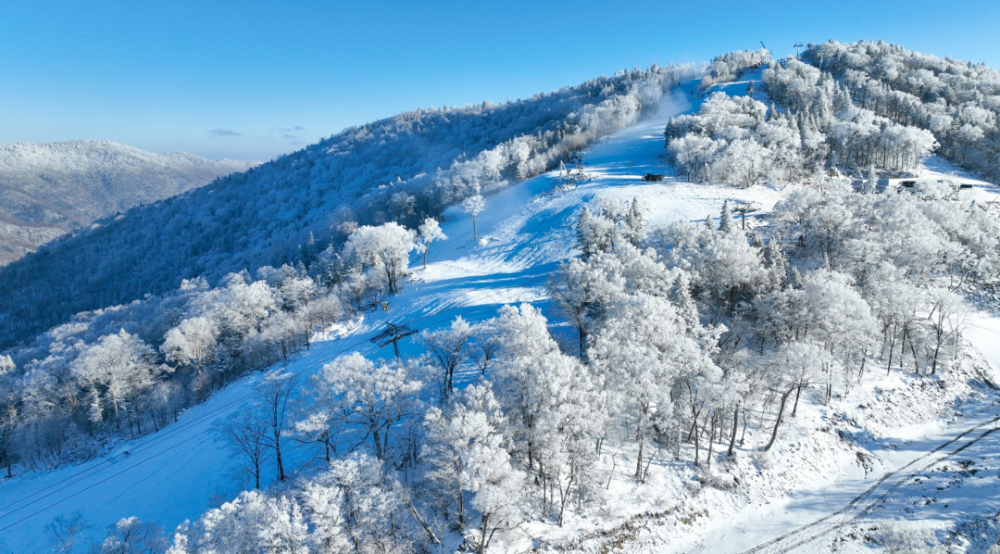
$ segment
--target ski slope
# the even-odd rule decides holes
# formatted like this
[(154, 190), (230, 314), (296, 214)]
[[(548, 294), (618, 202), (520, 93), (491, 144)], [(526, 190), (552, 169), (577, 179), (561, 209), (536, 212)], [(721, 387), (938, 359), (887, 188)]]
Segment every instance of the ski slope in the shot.
[[(392, 357), (392, 348), (379, 349), (368, 340), (390, 322), (421, 330), (449, 324), (458, 315), (472, 322), (490, 318), (501, 305), (532, 301), (550, 316), (544, 283), (558, 264), (575, 255), (574, 225), (581, 206), (599, 196), (609, 196), (624, 202), (639, 197), (652, 227), (679, 220), (698, 220), (718, 214), (724, 201), (754, 202), (767, 214), (784, 194), (771, 186), (740, 189), (686, 183), (675, 175), (664, 159), (663, 128), (670, 117), (698, 109), (697, 82), (690, 82), (664, 97), (656, 116), (599, 142), (583, 154), (587, 180), (572, 185), (553, 172), (530, 179), (487, 199), (487, 208), (477, 219), (480, 240), (474, 240), (471, 219), (456, 207), (447, 210), (442, 228), (450, 240), (432, 243), (426, 269), (421, 268), (421, 255), (413, 254), (411, 275), (402, 293), (389, 299), (389, 309), (365, 314), (361, 320), (327, 330), (313, 339), (312, 347), (286, 366), (303, 383), (320, 367), (341, 355), (355, 351), (371, 356)], [(81, 512), (91, 526), (86, 540), (102, 538), (108, 526), (128, 515), (161, 525), (168, 531), (231, 498), (246, 485), (231, 464), (230, 455), (214, 440), (212, 425), (250, 400), (262, 374), (255, 374), (228, 386), (206, 402), (185, 411), (178, 422), (152, 435), (120, 446), (106, 457), (48, 472), (21, 476), (0, 484), (0, 550), (26, 554), (49, 552), (44, 526), (58, 516)], [(837, 509), (870, 486), (874, 478), (837, 466), (815, 484), (766, 508), (750, 505), (733, 517), (707, 518), (704, 531), (679, 541), (649, 534), (659, 549), (668, 541), (673, 552), (730, 552), (751, 547), (809, 523)], [(970, 426), (969, 421), (1000, 415), (987, 405), (952, 423), (916, 433), (903, 447), (885, 445), (886, 465), (902, 465)], [(1000, 368), (1000, 321), (984, 317), (974, 340)], [(289, 443), (286, 455), (286, 469), (308, 468), (321, 462), (314, 448)], [(410, 338), (400, 344), (403, 356), (421, 354), (423, 349)], [(565, 533), (581, 533), (602, 523), (576, 521)], [(743, 94), (745, 81), (722, 86), (729, 94)], [(645, 173), (667, 174), (663, 182), (642, 182)], [(273, 467), (267, 466), (264, 483), (274, 482)], [(478, 376), (470, 373), (456, 376), (467, 383)], [(1000, 440), (1000, 432), (989, 437)]]
[[(537, 301), (545, 310), (545, 281), (558, 263), (572, 256), (575, 241), (572, 229), (579, 206), (601, 193), (626, 201), (637, 196), (651, 208), (650, 220), (653, 225), (680, 219), (695, 219), (718, 213), (724, 199), (741, 196), (754, 200), (763, 195), (769, 207), (781, 196), (773, 190), (751, 192), (702, 187), (669, 179), (659, 184), (640, 181), (645, 172), (670, 173), (663, 159), (663, 129), (669, 117), (691, 110), (690, 84), (664, 98), (657, 116), (606, 139), (585, 153), (584, 161), (590, 180), (568, 191), (556, 173), (545, 174), (519, 184), (487, 200), (487, 209), (477, 220), (481, 241), (473, 240), (470, 217), (454, 208), (445, 213), (448, 220), (442, 227), (450, 240), (432, 243), (426, 271), (420, 267), (420, 255), (413, 254), (411, 279), (402, 294), (390, 299), (390, 310), (370, 313), (350, 327), (335, 327), (317, 338), (311, 349), (286, 366), (303, 381), (319, 368), (342, 354), (357, 351), (373, 356), (392, 356), (391, 348), (380, 350), (367, 341), (389, 321), (422, 330), (450, 323), (457, 315), (473, 322), (492, 317), (503, 304)], [(22, 554), (49, 552), (44, 526), (58, 516), (80, 511), (92, 526), (87, 539), (103, 537), (107, 526), (128, 515), (157, 523), (169, 530), (232, 497), (243, 488), (242, 478), (232, 473), (229, 454), (215, 442), (211, 426), (252, 398), (252, 386), (263, 377), (259, 373), (227, 386), (203, 404), (187, 409), (173, 426), (116, 448), (111, 454), (90, 462), (19, 477), (0, 484), (0, 550)], [(287, 468), (297, 468), (312, 463), (313, 449), (289, 445)], [(404, 356), (422, 351), (408, 338), (400, 344)]]

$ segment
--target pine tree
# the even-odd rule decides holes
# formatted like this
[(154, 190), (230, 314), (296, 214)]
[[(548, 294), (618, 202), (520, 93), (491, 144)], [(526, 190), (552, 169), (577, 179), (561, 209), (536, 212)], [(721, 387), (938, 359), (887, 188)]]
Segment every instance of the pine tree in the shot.
[(635, 196), (631, 202), (627, 211), (625, 221), (625, 229), (626, 239), (636, 247), (640, 247), (644, 238), (646, 225), (645, 216), (638, 204), (638, 200)]
[(876, 191), (878, 179), (878, 175), (876, 170), (874, 164), (869, 164), (867, 179), (865, 183), (863, 192), (866, 194), (874, 194)]
[(592, 217), (587, 206), (583, 206), (577, 224), (576, 233), (578, 246), (582, 253), (582, 259), (587, 260), (592, 253), (592, 243), (590, 235), (590, 230)]
[(772, 102), (769, 109), (767, 117), (767, 121), (770, 122), (778, 119), (778, 113), (773, 102)]
[(720, 223), (718, 229), (719, 231), (727, 234), (731, 232), (733, 228), (732, 223), (728, 202), (728, 199), (723, 205), (720, 216)]

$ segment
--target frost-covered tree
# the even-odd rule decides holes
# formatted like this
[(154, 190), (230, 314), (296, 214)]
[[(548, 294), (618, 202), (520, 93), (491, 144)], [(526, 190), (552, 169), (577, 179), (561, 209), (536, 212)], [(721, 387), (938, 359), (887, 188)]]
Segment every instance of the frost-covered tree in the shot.
[(346, 554), (352, 550), (352, 546), (344, 526), (343, 499), (343, 492), (339, 489), (322, 482), (315, 481), (307, 484), (302, 491), (302, 502), (309, 522), (312, 526), (311, 543), (317, 554)]
[(409, 252), (415, 248), (415, 233), (394, 222), (390, 222), (377, 227), (369, 226), (361, 226), (351, 234), (344, 248), (345, 255), (353, 256), (362, 264), (363, 268), (373, 269), (384, 273), (389, 294), (396, 294), (399, 290), (399, 280), (405, 275), (408, 268)]
[(637, 197), (634, 197), (630, 203), (624, 218), (624, 227), (622, 231), (623, 237), (634, 246), (640, 247), (645, 237), (646, 227), (646, 215), (640, 205)]
[(108, 536), (98, 545), (92, 551), (98, 554), (159, 554), (164, 551), (167, 546), (167, 542), (160, 527), (153, 523), (143, 523), (136, 516), (122, 519), (109, 527)]
[(131, 411), (137, 409), (136, 402), (144, 392), (153, 386), (156, 369), (153, 364), (154, 356), (152, 348), (138, 337), (121, 329), (118, 333), (104, 336), (97, 343), (87, 347), (72, 364), (72, 371), (82, 383), (103, 389), (110, 397), (116, 418), (123, 407)]
[(663, 254), (668, 266), (684, 269), (691, 273), (691, 281), (696, 296), (710, 309), (732, 312), (740, 302), (745, 302), (770, 285), (770, 276), (763, 263), (761, 251), (750, 244), (744, 233), (728, 222), (730, 231), (715, 230), (705, 225), (697, 225), (685, 222), (680, 222), (669, 226), (663, 231), (656, 233), (663, 238), (657, 240)]
[(331, 464), (329, 471), (321, 476), (319, 482), (327, 486), (336, 487), (341, 492), (342, 504), (341, 511), (345, 517), (345, 526), (355, 551), (364, 554), (404, 553), (412, 552), (412, 542), (403, 525), (406, 519), (402, 509), (402, 485), (391, 476), (386, 474), (381, 460), (362, 453), (356, 453), (345, 459), (336, 461)]
[(7, 478), (11, 478), (13, 474), (13, 466), (18, 455), (17, 448), (18, 444), (15, 439), (15, 433), (23, 417), (12, 394), (6, 393), (0, 388), (0, 461), (6, 469)]
[(419, 236), (420, 242), (418, 247), (423, 255), (423, 266), (426, 270), (427, 255), (429, 251), (430, 244), (434, 241), (448, 239), (447, 235), (443, 233), (437, 220), (433, 218), (426, 218), (419, 228)]
[(182, 320), (178, 325), (168, 331), (160, 348), (167, 361), (183, 365), (188, 365), (194, 367), (196, 372), (200, 373), (204, 364), (214, 356), (214, 352), (220, 332), (218, 324), (208, 317), (200, 316)]
[(474, 234), (474, 240), (478, 240), (478, 234), (476, 228), (476, 223), (478, 215), (482, 212), (485, 207), (485, 201), (481, 195), (478, 193), (465, 199), (462, 203), (462, 209), (469, 214), (472, 222)]
[(285, 481), (285, 475), (281, 449), (284, 442), (290, 403), (297, 386), (296, 375), (283, 370), (278, 370), (268, 375), (255, 387), (259, 402), (259, 414), (266, 426), (267, 432), (263, 443), (275, 453), (275, 458), (278, 480)]
[(376, 457), (383, 460), (391, 454), (390, 431), (404, 419), (415, 414), (420, 405), (418, 394), (423, 384), (411, 375), (415, 370), (414, 366), (399, 362), (381, 362), (376, 364), (354, 352), (324, 366), (315, 382), (320, 386), (319, 391), (324, 397), (324, 404), (332, 408), (341, 419), (341, 424), (357, 429), (356, 436), (366, 443), (369, 438)]
[(488, 384), (469, 386), (453, 397), (442, 408), (430, 407), (424, 419), (427, 435), (422, 450), (422, 457), (428, 465), (427, 477), (433, 482), (443, 500), (454, 513), (454, 519), (460, 531), (464, 531), (467, 524), (466, 496), (476, 492), (479, 484), (477, 473), (485, 458), (495, 456), (507, 457), (506, 438), (503, 433), (506, 426), (506, 419)]
[[(599, 392), (601, 377), (588, 372), (577, 360), (562, 353), (548, 332), (545, 318), (529, 304), (518, 307), (503, 307), (496, 319), (501, 345), (491, 378), (498, 400), (509, 420), (509, 431), (517, 458), (535, 475), (540, 488), (543, 513), (555, 512), (560, 526), (572, 498), (580, 499), (594, 492), (593, 457), (597, 455), (608, 415), (606, 403)], [(554, 505), (557, 493), (559, 497), (559, 506)]]
[(657, 418), (671, 413), (674, 400), (671, 390), (684, 379), (694, 388), (699, 378), (717, 382), (722, 374), (700, 343), (697, 336), (692, 336), (684, 331), (686, 325), (668, 300), (640, 293), (617, 299), (613, 306), (612, 313), (594, 339), (588, 352), (593, 364), (608, 376), (606, 381), (611, 397), (611, 412), (626, 416), (639, 448), (635, 472), (636, 478), (641, 479), (643, 475), (644, 449)]
[(967, 316), (967, 310), (961, 297), (947, 290), (936, 290), (930, 300), (931, 307), (928, 317), (931, 329), (932, 341), (930, 345), (933, 350), (931, 374), (936, 374), (940, 356), (944, 347), (949, 343), (955, 344), (961, 335)]
[(45, 531), (49, 535), (52, 552), (63, 554), (70, 554), (74, 551), (74, 547), (81, 542), (81, 535), (90, 528), (82, 513), (78, 512), (74, 512), (68, 517), (64, 515), (60, 515), (55, 518), (49, 523), (45, 525)]
[(494, 320), (488, 320), (474, 325), (473, 342), (469, 347), (470, 353), (469, 355), (476, 367), (480, 369), (481, 375), (485, 375), (486, 370), (491, 364), (497, 354), (500, 347), (500, 340), (499, 333)]
[(560, 314), (567, 320), (577, 333), (579, 354), (581, 358), (586, 357), (586, 344), (591, 331), (603, 316), (603, 311), (616, 293), (624, 289), (625, 280), (621, 273), (620, 264), (616, 257), (600, 255), (589, 258), (587, 262), (575, 259), (561, 265), (548, 282), (548, 288)]
[(260, 406), (253, 405), (240, 409), (217, 424), (215, 430), (230, 451), (242, 460), (245, 465), (245, 470), (253, 480), (255, 489), (260, 489), (261, 471), (266, 460), (268, 432), (266, 420), (262, 416)]
[[(521, 501), (524, 476), (512, 463), (507, 448), (508, 438), (504, 435), (505, 419), (499, 405), (488, 385), (472, 385), (453, 398), (445, 410), (431, 407), (425, 418), (428, 436), (423, 451), (429, 465), (428, 476), (451, 501), (459, 530), (464, 531), (470, 518), (467, 512), (474, 510), (479, 520), (477, 527), (466, 535), (473, 539), (479, 553), (485, 553), (495, 535), (511, 529), (520, 524), (525, 515)], [(468, 502), (470, 510), (466, 508), (466, 495), (472, 495)]]
[(767, 452), (774, 444), (787, 407), (787, 402), (792, 393), (796, 393), (794, 411), (797, 406), (802, 387), (820, 374), (830, 362), (829, 353), (821, 346), (815, 343), (803, 342), (791, 342), (784, 345), (773, 357), (774, 370), (772, 377), (773, 392), (777, 393), (780, 398), (778, 410), (768, 443), (762, 449)]
[(0, 356), (0, 377), (15, 370), (16, 366), (12, 359), (9, 355), (5, 354)]
[(468, 351), (470, 339), (474, 336), (475, 328), (458, 315), (449, 327), (436, 330), (426, 330), (421, 333), (421, 341), (428, 347), (432, 356), (441, 368), (442, 372), (439, 378), (440, 394), (442, 400), (446, 399), (454, 387), (454, 376), (457, 368), (465, 359)]
[(584, 205), (577, 222), (577, 242), (585, 260), (595, 253), (607, 251), (613, 247), (617, 224), (614, 220), (606, 216), (604, 212), (599, 210), (595, 213), (591, 212), (588, 207)]

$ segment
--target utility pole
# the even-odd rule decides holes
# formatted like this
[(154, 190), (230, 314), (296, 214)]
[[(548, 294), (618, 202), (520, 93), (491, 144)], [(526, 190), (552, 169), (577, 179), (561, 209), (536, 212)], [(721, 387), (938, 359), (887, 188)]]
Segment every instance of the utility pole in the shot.
[(399, 359), (400, 357), (398, 346), (398, 341), (403, 338), (407, 337), (418, 332), (405, 325), (395, 325), (387, 322), (387, 329), (378, 335), (370, 339), (370, 342), (377, 343), (380, 348), (392, 343), (394, 347), (395, 358)]
[(801, 43), (797, 43), (793, 45), (796, 49), (796, 59), (799, 59), (799, 49), (803, 47), (804, 45)]

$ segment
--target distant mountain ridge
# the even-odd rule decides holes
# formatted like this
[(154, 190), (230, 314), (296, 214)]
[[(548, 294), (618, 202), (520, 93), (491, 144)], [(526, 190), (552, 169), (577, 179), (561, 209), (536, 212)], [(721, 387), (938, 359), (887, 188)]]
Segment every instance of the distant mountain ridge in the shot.
[(247, 170), (260, 164), (226, 159), (215, 161), (180, 152), (157, 154), (105, 140), (76, 140), (54, 143), (0, 143), (0, 265), (5, 265), (35, 250), (40, 245), (73, 229), (83, 227), (98, 219), (141, 205), (164, 199), (207, 184), (218, 177)]

